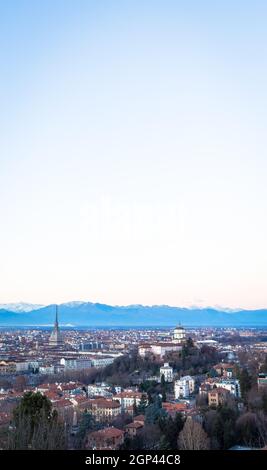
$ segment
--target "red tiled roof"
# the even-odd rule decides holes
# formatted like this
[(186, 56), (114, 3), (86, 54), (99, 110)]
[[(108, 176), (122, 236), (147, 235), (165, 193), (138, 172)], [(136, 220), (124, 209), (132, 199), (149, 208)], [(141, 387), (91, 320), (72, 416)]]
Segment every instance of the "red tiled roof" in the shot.
[(109, 428), (105, 428), (98, 431), (95, 431), (88, 434), (88, 437), (91, 438), (104, 438), (102, 439), (109, 438), (116, 438), (120, 437), (124, 435), (124, 433), (122, 430), (115, 428), (111, 427)]
[(140, 422), (135, 422), (137, 421), (133, 422), (125, 426), (125, 429), (131, 428), (132, 429), (136, 429), (144, 427), (142, 426), (144, 425)]
[(125, 391), (120, 393), (119, 393), (115, 395), (115, 399), (118, 398), (141, 398), (143, 394), (144, 395), (147, 395), (140, 392), (132, 391)]
[(101, 398), (99, 399), (94, 399), (90, 400), (91, 405), (92, 407), (103, 408), (120, 408), (120, 406), (121, 406), (119, 402), (115, 400), (111, 400)]
[(58, 408), (71, 407), (73, 407), (73, 403), (69, 400), (65, 399), (60, 399), (54, 402), (54, 406)]
[(188, 405), (185, 403), (174, 403), (164, 402), (163, 404), (162, 402), (162, 407), (165, 411), (170, 412), (174, 412), (185, 411), (187, 408), (188, 410)]
[(145, 418), (145, 416), (141, 414), (136, 416), (132, 419), (137, 422), (139, 421), (140, 422), (144, 422)]

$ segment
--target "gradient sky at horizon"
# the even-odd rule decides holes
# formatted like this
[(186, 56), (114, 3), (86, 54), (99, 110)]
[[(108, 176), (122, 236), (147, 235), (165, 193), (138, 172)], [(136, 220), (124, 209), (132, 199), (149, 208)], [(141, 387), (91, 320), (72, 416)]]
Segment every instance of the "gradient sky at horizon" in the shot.
[(118, 304), (220, 305), (235, 308), (267, 308), (267, 183), (267, 132), (267, 3), (263, 1), (207, 1), (142, 0), (126, 1), (0, 0), (0, 126), (0, 209), (1, 219), (0, 242), (0, 303), (22, 301), (45, 303), (86, 300)]

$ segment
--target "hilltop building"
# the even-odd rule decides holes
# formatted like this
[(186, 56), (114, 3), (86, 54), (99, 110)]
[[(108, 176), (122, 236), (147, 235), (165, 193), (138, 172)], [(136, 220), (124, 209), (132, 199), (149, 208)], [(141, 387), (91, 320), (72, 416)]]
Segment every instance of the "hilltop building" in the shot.
[(176, 326), (173, 332), (173, 342), (176, 343), (183, 345), (186, 341), (186, 335), (185, 328), (180, 325)]
[(152, 354), (161, 358), (165, 356), (166, 353), (173, 352), (177, 352), (181, 351), (183, 346), (186, 342), (186, 333), (185, 328), (180, 325), (173, 330), (171, 339), (164, 341), (156, 341), (143, 343), (139, 344), (138, 348), (138, 352), (141, 357), (144, 357), (150, 354)]

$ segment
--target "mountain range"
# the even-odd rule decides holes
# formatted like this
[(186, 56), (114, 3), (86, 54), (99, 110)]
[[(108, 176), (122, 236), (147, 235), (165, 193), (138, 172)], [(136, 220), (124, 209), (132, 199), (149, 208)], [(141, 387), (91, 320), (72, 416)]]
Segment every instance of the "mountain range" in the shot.
[[(244, 326), (259, 327), (267, 327), (267, 309), (255, 310), (234, 310), (208, 307), (204, 308), (197, 307), (187, 308), (164, 305), (147, 306), (141, 305), (117, 306), (112, 306), (105, 304), (77, 301), (65, 303), (59, 305), (59, 319), (60, 325), (65, 326), (109, 327), (116, 326), (172, 326), (179, 323), (185, 326), (197, 326), (240, 327)], [(0, 305), (0, 326), (50, 326), (53, 324), (55, 315), (55, 306), (51, 305), (43, 306), (31, 304), (20, 303), (18, 304), (4, 304)]]

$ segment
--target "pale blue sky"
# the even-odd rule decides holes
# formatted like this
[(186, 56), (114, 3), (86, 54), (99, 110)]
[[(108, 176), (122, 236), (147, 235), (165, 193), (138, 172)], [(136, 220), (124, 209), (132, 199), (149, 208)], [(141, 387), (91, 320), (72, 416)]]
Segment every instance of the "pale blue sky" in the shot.
[(146, 0), (120, 1), (0, 0), (0, 209), (1, 219), (0, 242), (0, 302), (28, 301), (46, 303), (73, 300), (87, 300), (121, 304), (134, 303), (184, 305), (220, 305), (232, 307), (267, 307), (267, 210), (267, 155), (266, 146), (267, 124), (267, 3), (263, 1), (212, 1)]

